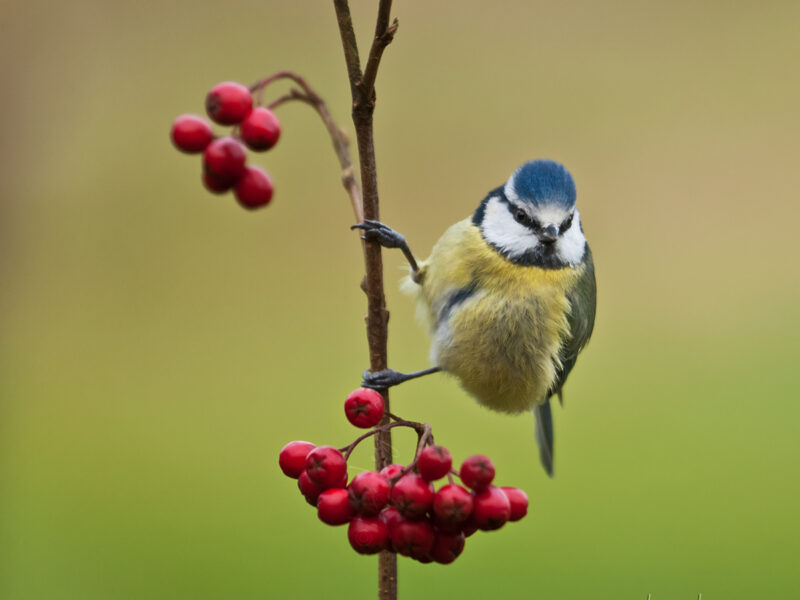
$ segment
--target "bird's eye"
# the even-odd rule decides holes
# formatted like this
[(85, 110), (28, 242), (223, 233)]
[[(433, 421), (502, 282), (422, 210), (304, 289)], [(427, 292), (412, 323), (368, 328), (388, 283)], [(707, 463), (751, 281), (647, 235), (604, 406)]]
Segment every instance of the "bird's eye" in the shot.
[(570, 214), (561, 224), (559, 228), (559, 233), (562, 234), (568, 230), (571, 226), (573, 218), (573, 214)]
[(520, 209), (516, 209), (514, 213), (514, 219), (519, 223), (525, 225), (529, 224), (529, 218), (527, 214), (524, 210)]

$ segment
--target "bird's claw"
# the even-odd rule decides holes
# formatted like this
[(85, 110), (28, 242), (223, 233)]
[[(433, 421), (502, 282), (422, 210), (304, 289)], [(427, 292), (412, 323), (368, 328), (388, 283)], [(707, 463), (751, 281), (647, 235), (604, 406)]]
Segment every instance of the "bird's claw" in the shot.
[(362, 239), (373, 242), (379, 243), (382, 247), (389, 248), (401, 248), (406, 245), (406, 240), (403, 236), (384, 224), (375, 220), (365, 220), (364, 222), (352, 226), (351, 229), (360, 229), (364, 232)]
[(365, 370), (362, 375), (362, 387), (378, 390), (384, 390), (403, 381), (403, 374), (391, 369), (387, 369), (379, 371), (373, 372)]

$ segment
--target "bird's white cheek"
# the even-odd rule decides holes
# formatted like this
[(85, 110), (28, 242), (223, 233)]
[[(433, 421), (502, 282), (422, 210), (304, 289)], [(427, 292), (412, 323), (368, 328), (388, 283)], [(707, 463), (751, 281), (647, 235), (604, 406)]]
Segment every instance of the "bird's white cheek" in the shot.
[(579, 264), (583, 259), (585, 252), (586, 240), (581, 230), (580, 223), (580, 218), (577, 209), (574, 214), (572, 226), (557, 242), (557, 251), (559, 256), (564, 262), (574, 265)]
[(482, 226), (484, 236), (486, 240), (509, 255), (514, 256), (520, 256), (532, 249), (538, 244), (538, 240), (531, 230), (515, 221), (506, 207), (497, 198), (492, 198), (487, 205), (485, 217)]

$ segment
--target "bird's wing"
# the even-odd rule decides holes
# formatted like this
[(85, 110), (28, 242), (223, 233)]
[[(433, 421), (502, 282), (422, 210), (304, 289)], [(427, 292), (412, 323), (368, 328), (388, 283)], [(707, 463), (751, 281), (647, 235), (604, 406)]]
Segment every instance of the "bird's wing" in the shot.
[(585, 269), (574, 287), (567, 295), (571, 308), (568, 316), (569, 334), (562, 347), (561, 356), (561, 367), (557, 370), (555, 383), (550, 391), (550, 395), (558, 394), (561, 399), (562, 388), (569, 374), (576, 362), (579, 353), (588, 342), (591, 336), (594, 326), (596, 307), (596, 286), (594, 266), (591, 252), (587, 245), (587, 252), (584, 259)]
[(585, 268), (574, 288), (567, 295), (571, 308), (568, 318), (569, 334), (563, 345), (561, 355), (561, 365), (557, 370), (555, 382), (548, 394), (546, 401), (533, 409), (535, 420), (535, 433), (542, 465), (549, 476), (553, 477), (554, 435), (550, 399), (557, 394), (562, 401), (562, 388), (577, 359), (579, 352), (588, 342), (593, 330), (596, 306), (596, 285), (592, 255), (587, 246), (587, 253), (584, 260)]

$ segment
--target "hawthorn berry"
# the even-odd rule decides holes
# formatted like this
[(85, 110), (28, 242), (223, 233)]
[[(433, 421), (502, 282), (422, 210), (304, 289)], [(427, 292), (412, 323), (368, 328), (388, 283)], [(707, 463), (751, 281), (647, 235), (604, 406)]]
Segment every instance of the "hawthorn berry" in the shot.
[(253, 103), (252, 96), (248, 88), (236, 82), (222, 82), (213, 87), (206, 97), (205, 105), (209, 117), (218, 124), (225, 125), (233, 125), (241, 122), (251, 112)]
[(502, 491), (506, 494), (510, 502), (511, 510), (509, 521), (517, 521), (523, 518), (527, 514), (529, 503), (528, 495), (522, 489), (511, 487), (501, 487)]
[(475, 521), (474, 516), (471, 515), (467, 520), (467, 521), (462, 524), (462, 532), (464, 533), (465, 537), (469, 537), (475, 533), (479, 528)]
[(436, 445), (432, 445), (423, 449), (419, 456), (417, 463), (417, 469), (421, 477), (427, 481), (432, 481), (440, 479), (450, 472), (452, 465), (452, 457), (449, 451), (444, 447)]
[(256, 107), (248, 114), (241, 123), (240, 128), (243, 141), (249, 148), (255, 151), (263, 151), (268, 150), (276, 144), (280, 136), (281, 131), (279, 122), (277, 117), (272, 111), (267, 108), (261, 107)]
[(378, 517), (373, 517), (355, 516), (350, 522), (348, 529), (348, 539), (353, 549), (362, 554), (375, 554), (386, 548), (389, 537), (386, 523)]
[(205, 188), (209, 191), (215, 194), (222, 194), (230, 190), (235, 185), (236, 181), (228, 179), (220, 179), (206, 172), (202, 173), (202, 181)]
[(268, 205), (271, 200), (274, 188), (271, 180), (268, 174), (258, 167), (252, 166), (245, 168), (244, 172), (235, 185), (235, 194), (239, 204), (245, 208), (253, 209)]
[(390, 464), (383, 468), (379, 473), (391, 483), (393, 479), (399, 476), (405, 467), (399, 464)]
[(367, 516), (377, 516), (388, 502), (390, 489), (388, 481), (378, 473), (374, 471), (366, 471), (353, 478), (348, 487), (349, 500), (352, 508), (356, 513)]
[(348, 499), (348, 490), (341, 488), (333, 488), (324, 491), (320, 494), (317, 501), (318, 515), (319, 519), (325, 523), (331, 525), (339, 525), (347, 523), (355, 516)]
[(450, 534), (441, 532), (437, 532), (435, 538), (430, 554), (434, 561), (441, 564), (447, 564), (451, 563), (462, 553), (465, 546), (465, 535), (462, 533)]
[(475, 455), (466, 459), (462, 464), (460, 470), (460, 476), (464, 484), (477, 492), (487, 488), (493, 480), (495, 475), (495, 468), (492, 462), (488, 457), (481, 455)]
[(313, 482), (309, 477), (306, 471), (303, 471), (298, 478), (298, 488), (309, 504), (315, 507), (317, 506), (317, 502), (320, 495), (325, 489), (325, 488)]
[(404, 520), (404, 518), (396, 508), (389, 506), (380, 513), (380, 517), (386, 524), (389, 532), (391, 535), (391, 530), (394, 525), (401, 520)]
[(482, 530), (493, 530), (498, 529), (504, 525), (509, 519), (511, 514), (511, 505), (509, 500), (505, 493), (499, 488), (495, 486), (489, 486), (485, 490), (475, 493), (473, 500), (474, 504), (473, 517), (478, 528)]
[(284, 474), (292, 478), (298, 478), (305, 469), (305, 463), (308, 453), (316, 447), (314, 444), (304, 441), (292, 441), (283, 447), (279, 454), (279, 465)]
[(455, 534), (462, 533), (465, 525), (465, 523), (455, 523), (444, 520), (435, 515), (431, 515), (430, 520), (436, 531), (449, 534)]
[(399, 554), (419, 559), (428, 555), (433, 547), (435, 536), (433, 527), (427, 520), (417, 521), (413, 521), (405, 519), (401, 519), (394, 523), (389, 533), (392, 546)]
[(335, 486), (340, 482), (343, 476), (346, 477), (347, 467), (346, 461), (340, 451), (330, 446), (320, 446), (307, 453), (305, 465), (305, 472), (311, 481), (325, 489)]
[(409, 472), (398, 480), (392, 488), (390, 498), (392, 505), (406, 518), (412, 520), (422, 519), (431, 508), (434, 494), (431, 484), (415, 473)]
[(201, 117), (189, 114), (185, 114), (178, 117), (174, 122), (171, 128), (171, 139), (176, 148), (181, 151), (187, 153), (198, 153), (204, 151), (205, 149), (213, 139), (213, 132), (209, 123)]
[(336, 488), (346, 488), (347, 484), (347, 473), (345, 472), (339, 481), (332, 485), (328, 486), (318, 485), (310, 479), (306, 471), (303, 471), (298, 478), (298, 487), (308, 503), (313, 506), (317, 507), (318, 496), (327, 489)]
[(361, 428), (370, 428), (378, 424), (383, 417), (385, 408), (383, 397), (377, 391), (367, 388), (359, 388), (350, 393), (346, 398), (344, 406), (346, 416), (349, 422), (355, 426)]
[(246, 153), (241, 143), (231, 137), (227, 136), (212, 141), (205, 149), (203, 159), (204, 171), (221, 182), (225, 181), (232, 184), (242, 176), (245, 171)]
[(450, 484), (444, 486), (438, 490), (434, 496), (433, 503), (433, 511), (435, 516), (443, 523), (457, 524), (463, 523), (471, 516), (473, 509), (473, 499), (471, 494), (464, 488), (455, 484)]

